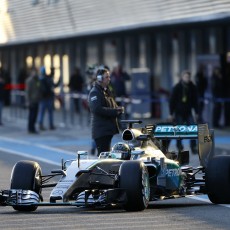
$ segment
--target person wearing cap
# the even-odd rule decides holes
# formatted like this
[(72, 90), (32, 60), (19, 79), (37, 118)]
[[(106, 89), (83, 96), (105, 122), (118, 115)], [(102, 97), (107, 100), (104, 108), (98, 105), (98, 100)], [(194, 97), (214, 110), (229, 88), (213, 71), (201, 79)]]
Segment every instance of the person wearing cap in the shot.
[(101, 152), (105, 152), (110, 151), (112, 138), (115, 134), (119, 133), (118, 118), (124, 111), (124, 107), (119, 107), (115, 101), (113, 95), (109, 89), (110, 78), (110, 74), (108, 68), (99, 68), (96, 74), (96, 79), (95, 83), (89, 93), (88, 98), (88, 102), (91, 115), (91, 119), (92, 137), (95, 141), (98, 153), (98, 157)]

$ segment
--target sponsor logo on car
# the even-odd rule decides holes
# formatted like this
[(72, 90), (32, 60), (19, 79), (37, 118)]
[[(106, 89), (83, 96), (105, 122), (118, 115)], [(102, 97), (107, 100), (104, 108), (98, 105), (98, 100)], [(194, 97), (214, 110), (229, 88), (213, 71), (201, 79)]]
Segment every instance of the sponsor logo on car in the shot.
[(197, 132), (197, 125), (191, 125), (187, 126), (183, 125), (180, 125), (176, 126), (157, 126), (155, 130), (155, 132), (167, 132), (165, 133), (172, 132)]
[(198, 135), (198, 126), (196, 125), (179, 125), (175, 126), (171, 125), (157, 125), (154, 131), (154, 136), (157, 137), (171, 136), (176, 137), (197, 137)]
[(178, 168), (174, 169), (166, 169), (165, 171), (165, 175), (169, 177), (173, 177), (181, 175), (180, 174), (180, 169)]

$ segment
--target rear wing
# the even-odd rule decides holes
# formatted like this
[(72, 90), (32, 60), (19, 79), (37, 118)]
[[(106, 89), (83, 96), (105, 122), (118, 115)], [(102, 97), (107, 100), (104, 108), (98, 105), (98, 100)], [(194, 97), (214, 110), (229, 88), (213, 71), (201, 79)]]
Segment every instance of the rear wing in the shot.
[(198, 124), (188, 125), (182, 125), (160, 124), (156, 124), (152, 134), (156, 138), (162, 140), (183, 139), (198, 139), (198, 150), (200, 162), (201, 166), (207, 167), (207, 164), (210, 158), (214, 156), (214, 130), (209, 129), (207, 124), (202, 124), (196, 125)]
[(197, 124), (191, 125), (177, 125), (161, 124), (157, 124), (154, 129), (153, 132), (153, 136), (158, 139), (198, 139), (198, 126)]

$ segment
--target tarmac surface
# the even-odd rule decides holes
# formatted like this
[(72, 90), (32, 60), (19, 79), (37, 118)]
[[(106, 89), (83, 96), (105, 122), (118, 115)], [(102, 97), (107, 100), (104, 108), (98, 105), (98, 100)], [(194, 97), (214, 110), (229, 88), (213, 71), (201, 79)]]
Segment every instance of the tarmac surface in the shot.
[[(27, 131), (27, 110), (25, 109), (17, 113), (9, 107), (5, 107), (3, 113), (3, 126), (0, 126), (0, 150), (10, 153), (16, 154), (27, 157), (31, 157), (34, 159), (43, 161), (49, 163), (60, 165), (61, 160), (74, 159), (76, 156), (77, 151), (87, 151), (90, 153), (92, 144), (90, 127), (88, 115), (85, 111), (81, 116), (76, 114), (72, 117), (67, 113), (63, 114), (61, 110), (56, 110), (54, 114), (54, 118), (56, 129), (52, 130), (40, 131), (39, 134), (29, 134)], [(215, 154), (230, 154), (230, 131), (229, 127), (224, 129), (219, 129), (215, 130)], [(152, 119), (144, 119), (142, 123), (147, 124), (155, 123), (156, 121)], [(121, 135), (115, 135), (112, 142), (113, 143), (121, 140)], [(48, 114), (45, 115), (45, 126), (48, 127)], [(89, 157), (96, 157), (89, 154)]]

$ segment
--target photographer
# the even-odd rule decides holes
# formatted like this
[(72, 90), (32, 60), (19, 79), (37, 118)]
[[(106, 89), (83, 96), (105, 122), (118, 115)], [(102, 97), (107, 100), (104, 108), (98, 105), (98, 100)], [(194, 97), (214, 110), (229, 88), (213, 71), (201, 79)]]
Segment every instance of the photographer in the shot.
[(110, 82), (110, 74), (107, 68), (102, 68), (97, 70), (96, 77), (96, 81), (89, 94), (88, 101), (89, 106), (91, 114), (92, 137), (95, 141), (97, 148), (98, 152), (98, 156), (102, 152), (110, 151), (111, 143), (113, 135), (119, 133), (118, 121), (117, 119), (124, 111), (124, 107), (118, 107), (112, 94), (108, 87)]

